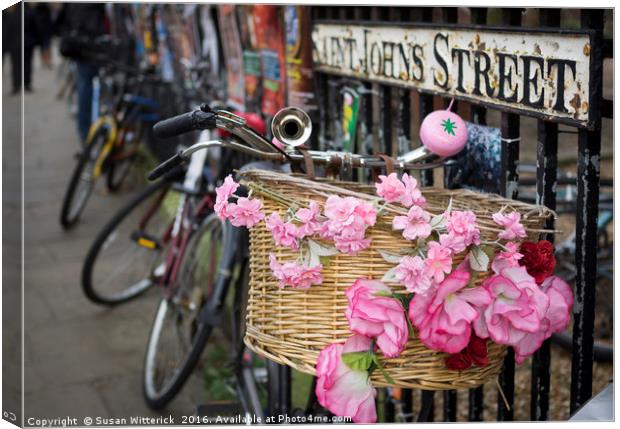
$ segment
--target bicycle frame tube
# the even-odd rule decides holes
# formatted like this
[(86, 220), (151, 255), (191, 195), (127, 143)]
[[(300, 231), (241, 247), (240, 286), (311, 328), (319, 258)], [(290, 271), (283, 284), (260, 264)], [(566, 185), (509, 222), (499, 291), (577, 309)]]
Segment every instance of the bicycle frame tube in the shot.
[(101, 175), (103, 163), (110, 152), (115, 143), (118, 129), (117, 128), (117, 124), (115, 120), (112, 116), (104, 116), (97, 119), (91, 126), (86, 140), (89, 141), (94, 137), (95, 130), (102, 126), (108, 126), (110, 130), (108, 137), (103, 147), (96, 160), (94, 169), (93, 170), (93, 177), (97, 178)]

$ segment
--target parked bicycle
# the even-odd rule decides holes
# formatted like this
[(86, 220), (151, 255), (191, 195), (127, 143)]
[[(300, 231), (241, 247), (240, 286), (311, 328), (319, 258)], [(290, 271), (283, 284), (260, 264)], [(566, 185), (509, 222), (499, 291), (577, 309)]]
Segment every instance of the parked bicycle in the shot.
[[(205, 259), (206, 251), (198, 261), (208, 273), (217, 273), (203, 285), (203, 293), (192, 292), (198, 285), (187, 283), (166, 284), (164, 295), (158, 308), (147, 348), (144, 377), (145, 397), (151, 407), (158, 408), (166, 404), (181, 387), (193, 369), (216, 328), (230, 327), (230, 365), (233, 375), (233, 384), (245, 411), (258, 416), (319, 412), (321, 408), (314, 396), (314, 387), (310, 388), (310, 397), (304, 409), (291, 411), (291, 399), (290, 368), (269, 361), (257, 366), (257, 357), (246, 348), (243, 342), (248, 259), (248, 236), (245, 230), (232, 227), (229, 223), (218, 223), (210, 214), (205, 221), (210, 232), (207, 242), (212, 244), (219, 239), (217, 258), (211, 253)], [(275, 116), (272, 125), (273, 134), (286, 145), (284, 149), (274, 145), (264, 137), (248, 126), (242, 117), (223, 110), (212, 110), (205, 106), (200, 109), (157, 123), (154, 130), (161, 137), (170, 137), (194, 130), (205, 130), (217, 128), (228, 131), (231, 135), (230, 140), (215, 140), (200, 142), (179, 152), (173, 157), (156, 168), (148, 177), (154, 180), (186, 162), (193, 166), (195, 153), (212, 148), (226, 148), (259, 158), (270, 163), (252, 164), (244, 168), (277, 168), (276, 165), (289, 164), (294, 168), (301, 168), (309, 156), (316, 165), (380, 168), (385, 166), (385, 157), (365, 156), (339, 152), (306, 151), (300, 148), (310, 135), (310, 122), (305, 113), (293, 108), (287, 109)], [(394, 168), (402, 170), (433, 168), (442, 165), (442, 161), (421, 164), (429, 155), (428, 151), (418, 150), (393, 160)], [(177, 350), (164, 347), (163, 336), (164, 326), (178, 338), (166, 344), (176, 344)], [(183, 358), (170, 359), (171, 354)], [(224, 319), (227, 312), (232, 319)]]
[(145, 126), (158, 120), (159, 103), (142, 95), (143, 86), (162, 82), (150, 69), (137, 69), (107, 60), (94, 82), (94, 112), (99, 115), (89, 129), (85, 147), (81, 154), (71, 176), (61, 209), (60, 222), (64, 229), (69, 229), (77, 223), (86, 205), (98, 179), (103, 175), (107, 176), (106, 184), (109, 191), (117, 191), (127, 176), (136, 157)]

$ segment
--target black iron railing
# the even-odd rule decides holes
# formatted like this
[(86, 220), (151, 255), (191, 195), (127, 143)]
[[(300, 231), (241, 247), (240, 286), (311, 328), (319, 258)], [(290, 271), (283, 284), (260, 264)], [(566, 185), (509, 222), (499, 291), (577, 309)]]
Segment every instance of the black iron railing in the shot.
[[(612, 56), (614, 41), (603, 38), (604, 10), (581, 10), (581, 29), (594, 31), (590, 48), (589, 116), (597, 120), (588, 128), (578, 127), (576, 238), (575, 262), (577, 269), (575, 289), (570, 406), (571, 415), (592, 396), (594, 307), (597, 264), (597, 232), (601, 139), (601, 117), (612, 118), (613, 104), (602, 97), (603, 58)], [(378, 153), (397, 154), (402, 137), (412, 142), (419, 123), (426, 115), (450, 100), (429, 93), (362, 79), (358, 81), (370, 95), (370, 101), (362, 104), (359, 117), (372, 139), (372, 151)], [(380, 21), (392, 24), (399, 22), (424, 22), (487, 25), (490, 11), (486, 8), (333, 7), (313, 7), (313, 20)], [(537, 158), (536, 190), (538, 202), (555, 210), (559, 135), (558, 123), (543, 119), (537, 119)], [(501, 193), (510, 198), (518, 198), (520, 139), (521, 115), (500, 109), (502, 141), (501, 160), (502, 170), (501, 181), (485, 190)], [(553, 396), (550, 392), (551, 347), (548, 339), (532, 358), (530, 412), (531, 420), (547, 420)], [(316, 72), (316, 89), (319, 96), (320, 136), (325, 141), (332, 141), (336, 138), (334, 125), (341, 115), (337, 107), (340, 88), (346, 82), (342, 77), (323, 72)], [(497, 394), (497, 420), (514, 420), (515, 362), (514, 354), (511, 349), (505, 359), (499, 382), (505, 401)], [(403, 395), (403, 401), (408, 413), (413, 408), (412, 397), (420, 397), (418, 420), (431, 422), (434, 417), (434, 401), (439, 394), (425, 391), (419, 396), (407, 390)], [(487, 107), (458, 100), (458, 112), (468, 120), (483, 125), (487, 124)], [(470, 421), (482, 420), (485, 391), (481, 387), (470, 390), (468, 397), (468, 417)], [(538, 15), (538, 27), (563, 27), (561, 9), (540, 9)], [(443, 392), (443, 421), (455, 421), (457, 417), (457, 393), (453, 391)], [(523, 8), (501, 9), (501, 26), (519, 28), (522, 24)], [(425, 186), (433, 185), (433, 170), (425, 170), (420, 177)], [(459, 15), (466, 15), (470, 21), (462, 22)], [(554, 228), (552, 219), (546, 227)]]

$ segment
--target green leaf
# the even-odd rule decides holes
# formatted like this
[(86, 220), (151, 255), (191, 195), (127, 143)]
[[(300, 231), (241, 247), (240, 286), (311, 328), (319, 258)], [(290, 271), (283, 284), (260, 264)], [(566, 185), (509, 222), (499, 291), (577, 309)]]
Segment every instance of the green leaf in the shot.
[(383, 276), (381, 280), (381, 281), (386, 282), (398, 282), (398, 279), (396, 275), (396, 268), (398, 267), (394, 267), (386, 272)]
[(488, 245), (479, 246), (481, 247), (481, 248), (489, 258), (491, 260), (493, 260), (495, 256), (495, 250), (492, 246)]
[(480, 246), (473, 246), (470, 251), (469, 256), (470, 254), (469, 262), (472, 269), (476, 271), (483, 272), (487, 271), (489, 263), (489, 257), (483, 250)]
[(350, 368), (354, 370), (361, 371), (367, 371), (373, 362), (375, 358), (375, 354), (369, 351), (365, 351), (363, 352), (355, 352), (343, 353), (341, 356), (342, 361)]
[(386, 262), (399, 264), (402, 258), (402, 256), (401, 255), (393, 254), (386, 252), (382, 250), (378, 250), (382, 257)]
[(432, 229), (437, 229), (445, 227), (446, 221), (442, 213), (433, 217), (430, 222), (430, 225)]
[(394, 296), (391, 292), (387, 291), (378, 291), (373, 294), (374, 296), (387, 297), (394, 297)]
[(311, 251), (321, 257), (328, 256), (332, 256), (337, 254), (340, 252), (333, 246), (324, 246), (313, 240), (309, 239), (308, 244)]
[(373, 362), (382, 374), (386, 381), (394, 386), (396, 383), (392, 378), (385, 370), (379, 361), (376, 355), (374, 353), (373, 356)]

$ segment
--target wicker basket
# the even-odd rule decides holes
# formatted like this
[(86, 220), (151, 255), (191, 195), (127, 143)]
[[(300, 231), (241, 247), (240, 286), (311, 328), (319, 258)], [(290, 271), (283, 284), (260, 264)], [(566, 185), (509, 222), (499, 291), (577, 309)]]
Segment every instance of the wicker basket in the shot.
[[(262, 222), (251, 229), (250, 283), (247, 312), (245, 342), (248, 347), (260, 355), (303, 372), (314, 374), (316, 361), (321, 350), (331, 343), (344, 341), (351, 334), (344, 314), (347, 307), (347, 299), (344, 292), (359, 277), (380, 279), (393, 265), (385, 261), (376, 250), (392, 252), (413, 245), (396, 232), (392, 231), (391, 222), (394, 216), (407, 213), (402, 207), (390, 206), (387, 215), (379, 217), (375, 226), (367, 230), (367, 236), (372, 238), (371, 247), (353, 256), (339, 254), (330, 258), (330, 264), (323, 269), (323, 283), (306, 290), (279, 287), (269, 267), (269, 253), (273, 253), (281, 260), (293, 260), (298, 256), (295, 252), (275, 245), (271, 234)], [(384, 367), (399, 387), (433, 390), (465, 389), (479, 386), (499, 374), (506, 347), (489, 342), (488, 353), (490, 364), (483, 368), (474, 367), (460, 372), (447, 369), (444, 363), (446, 354), (428, 349), (413, 334), (400, 357), (387, 359), (380, 355)], [(369, 200), (377, 200), (373, 186), (322, 179), (311, 181), (299, 176), (256, 170), (242, 172), (242, 180), (263, 203), (266, 215), (276, 210), (282, 215), (291, 207), (306, 207), (309, 201), (315, 200), (322, 206), (328, 195), (352, 196)], [(424, 188), (423, 194), (427, 201), (427, 210), (432, 214), (443, 213), (452, 197), (452, 207), (456, 210), (471, 210), (476, 213), (482, 240), (494, 240), (499, 230), (490, 216), (504, 206), (519, 211), (530, 240), (538, 240), (546, 219), (554, 214), (550, 210), (493, 195), (476, 193), (471, 191)], [(373, 386), (384, 387), (389, 385), (378, 370), (372, 376)], [(478, 283), (488, 277), (487, 273), (478, 277)]]

